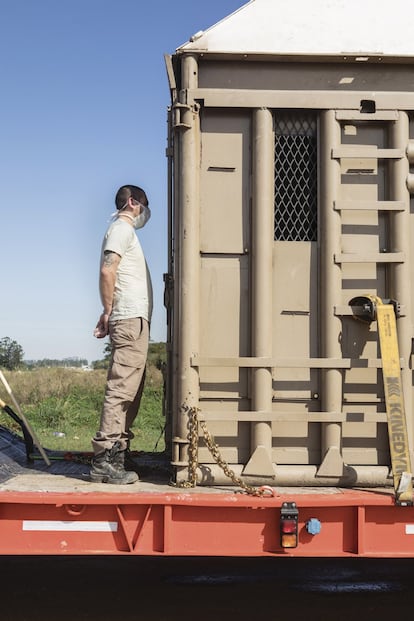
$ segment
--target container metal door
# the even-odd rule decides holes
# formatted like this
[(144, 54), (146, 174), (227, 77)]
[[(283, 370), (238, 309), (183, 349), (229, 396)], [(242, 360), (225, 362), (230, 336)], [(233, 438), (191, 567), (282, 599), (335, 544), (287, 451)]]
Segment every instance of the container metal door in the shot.
[[(320, 485), (381, 485), (389, 475), (389, 455), (380, 356), (375, 322), (369, 326), (357, 321), (349, 302), (356, 295), (372, 294), (397, 300), (401, 306), (398, 331), (409, 432), (412, 436), (411, 315), (410, 201), (406, 183), (409, 167), (405, 151), (409, 140), (409, 122), (406, 112), (377, 110), (346, 110), (204, 109), (200, 111), (200, 143), (196, 147), (194, 161), (199, 164), (198, 219), (195, 228), (198, 236), (198, 340), (190, 360), (199, 377), (197, 407), (219, 444), (222, 456), (240, 476), (257, 483)], [(199, 456), (199, 482), (230, 483), (216, 465), (200, 437)], [(180, 279), (188, 267), (180, 263)]]

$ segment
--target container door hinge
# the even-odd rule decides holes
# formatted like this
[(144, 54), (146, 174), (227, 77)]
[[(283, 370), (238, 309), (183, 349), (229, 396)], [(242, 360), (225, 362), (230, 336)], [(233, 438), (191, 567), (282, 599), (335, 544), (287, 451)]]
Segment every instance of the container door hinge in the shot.
[(184, 104), (179, 102), (175, 102), (172, 107), (172, 111), (173, 127), (175, 129), (191, 129), (191, 125), (182, 121), (182, 113), (186, 111), (195, 111), (193, 107), (188, 104)]

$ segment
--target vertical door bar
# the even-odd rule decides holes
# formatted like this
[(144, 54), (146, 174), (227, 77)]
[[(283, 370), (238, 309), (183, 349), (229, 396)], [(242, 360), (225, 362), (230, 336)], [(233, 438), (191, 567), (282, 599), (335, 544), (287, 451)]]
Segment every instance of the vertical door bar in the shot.
[(165, 435), (166, 452), (170, 455), (171, 447), (172, 429), (173, 419), (172, 412), (174, 388), (173, 377), (176, 377), (175, 359), (175, 352), (173, 347), (174, 327), (175, 315), (173, 311), (175, 307), (172, 297), (174, 294), (173, 284), (174, 264), (174, 244), (175, 234), (174, 229), (175, 215), (173, 211), (175, 203), (173, 196), (174, 187), (173, 184), (173, 176), (174, 158), (173, 153), (174, 145), (172, 121), (173, 117), (173, 112), (169, 108), (168, 115), (167, 158), (167, 190), (168, 212), (168, 227), (167, 231), (168, 239), (168, 271), (164, 276), (164, 303), (166, 310), (167, 336), (166, 346), (167, 362), (168, 368), (174, 371), (165, 375), (165, 394), (163, 402), (164, 414), (166, 420)]
[[(199, 291), (200, 281), (199, 220), (199, 121), (197, 110), (187, 105), (187, 91), (197, 87), (198, 79), (198, 66), (195, 56), (185, 56), (182, 62), (182, 88), (180, 92), (181, 112), (180, 144), (179, 163), (179, 182), (180, 187), (178, 208), (181, 218), (179, 245), (179, 266), (180, 299), (178, 323), (180, 327), (178, 331), (179, 348), (178, 373), (178, 418), (176, 432), (181, 439), (187, 438), (188, 430), (189, 411), (199, 405), (199, 381), (197, 369), (191, 366), (191, 357), (198, 352), (199, 336)], [(183, 443), (180, 458), (181, 462), (188, 460), (187, 444)]]
[[(273, 327), (272, 306), (273, 299), (272, 290), (272, 261), (274, 230), (274, 149), (273, 116), (269, 109), (258, 109), (253, 111), (253, 143), (252, 156), (253, 160), (252, 203), (252, 247), (251, 270), (252, 296), (252, 356), (257, 357), (272, 357), (272, 331)], [(251, 460), (244, 470), (244, 474), (263, 475), (273, 475), (273, 468), (271, 463), (272, 431), (271, 422), (261, 421), (252, 423), (251, 434)], [(272, 373), (270, 368), (257, 368), (252, 370), (252, 410), (270, 411), (272, 407)]]
[[(334, 202), (338, 197), (341, 180), (340, 171), (340, 162), (332, 158), (332, 150), (341, 145), (341, 131), (333, 110), (320, 112), (320, 151), (321, 163), (320, 168), (322, 172), (320, 180), (320, 282), (321, 352), (323, 357), (341, 358), (341, 319), (335, 315), (335, 306), (341, 304), (342, 294), (341, 266), (335, 263), (334, 255), (341, 252), (341, 219), (339, 211), (334, 210)], [(343, 472), (343, 464), (341, 454), (341, 425), (337, 423), (322, 423), (321, 465), (317, 474), (321, 476), (341, 476)], [(331, 412), (342, 412), (342, 400), (343, 378), (341, 369), (323, 369), (321, 380), (321, 403), (322, 411)]]
[[(390, 162), (390, 192), (392, 200), (403, 201), (405, 205), (405, 211), (390, 213), (390, 232), (391, 252), (404, 252), (404, 263), (390, 265), (390, 297), (396, 299), (404, 308), (403, 316), (397, 320), (397, 327), (400, 355), (404, 361), (404, 367), (402, 371), (402, 378), (409, 439), (413, 437), (412, 382), (412, 373), (410, 362), (413, 332), (412, 309), (411, 273), (412, 269), (410, 241), (411, 232), (410, 225), (410, 196), (406, 183), (409, 172), (409, 163), (407, 157)], [(391, 124), (390, 135), (391, 147), (406, 151), (409, 141), (409, 120), (406, 112), (400, 110), (398, 119)]]

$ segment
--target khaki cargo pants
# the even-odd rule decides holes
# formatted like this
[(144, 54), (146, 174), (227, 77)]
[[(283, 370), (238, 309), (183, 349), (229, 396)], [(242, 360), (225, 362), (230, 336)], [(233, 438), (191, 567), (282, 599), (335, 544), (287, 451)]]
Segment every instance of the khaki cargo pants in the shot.
[(149, 335), (149, 326), (147, 321), (142, 318), (122, 319), (111, 324), (109, 330), (112, 347), (112, 354), (110, 366), (108, 372), (106, 389), (99, 429), (92, 441), (93, 450), (96, 455), (106, 449), (111, 449), (115, 442), (120, 441), (122, 451), (126, 448), (128, 441), (133, 435), (130, 429), (138, 413), (145, 379), (145, 369), (148, 349)]

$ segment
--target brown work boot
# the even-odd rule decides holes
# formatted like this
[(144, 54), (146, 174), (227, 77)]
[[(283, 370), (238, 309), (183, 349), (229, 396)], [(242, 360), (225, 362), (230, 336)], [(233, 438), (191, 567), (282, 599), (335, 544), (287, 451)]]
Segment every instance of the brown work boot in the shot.
[(133, 483), (139, 480), (138, 475), (134, 472), (126, 471), (124, 467), (124, 455), (125, 451), (121, 450), (119, 442), (116, 442), (111, 449), (107, 449), (96, 455), (92, 459), (92, 466), (90, 470), (90, 481), (96, 482), (123, 485)]

